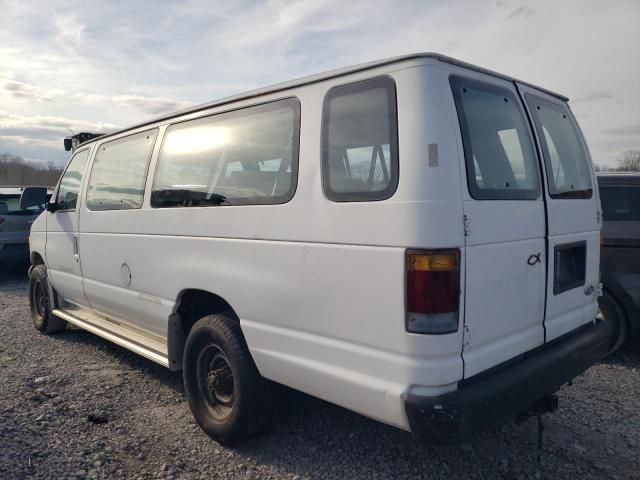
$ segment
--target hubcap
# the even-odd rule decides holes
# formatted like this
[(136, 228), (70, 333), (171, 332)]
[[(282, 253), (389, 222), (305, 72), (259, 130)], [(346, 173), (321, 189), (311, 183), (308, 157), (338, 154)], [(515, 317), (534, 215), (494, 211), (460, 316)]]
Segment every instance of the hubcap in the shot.
[(200, 389), (214, 417), (220, 420), (222, 420), (229, 416), (233, 408), (235, 396), (234, 394), (235, 384), (233, 373), (227, 358), (222, 350), (215, 345), (210, 345), (204, 349), (200, 356), (198, 364)]

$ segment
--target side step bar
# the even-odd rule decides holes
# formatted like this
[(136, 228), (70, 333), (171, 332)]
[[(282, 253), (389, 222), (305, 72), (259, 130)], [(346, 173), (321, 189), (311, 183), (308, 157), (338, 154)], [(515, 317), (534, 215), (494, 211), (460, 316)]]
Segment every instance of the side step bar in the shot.
[[(166, 346), (152, 340), (145, 339), (141, 335), (131, 331), (122, 326), (103, 321), (99, 322), (98, 317), (92, 318), (93, 322), (89, 322), (85, 320), (59, 309), (53, 309), (52, 314), (68, 322), (125, 348), (168, 368), (169, 363)], [(132, 340), (131, 337), (138, 339), (139, 341)], [(149, 345), (142, 345), (143, 341)], [(152, 345), (157, 348), (151, 348)]]

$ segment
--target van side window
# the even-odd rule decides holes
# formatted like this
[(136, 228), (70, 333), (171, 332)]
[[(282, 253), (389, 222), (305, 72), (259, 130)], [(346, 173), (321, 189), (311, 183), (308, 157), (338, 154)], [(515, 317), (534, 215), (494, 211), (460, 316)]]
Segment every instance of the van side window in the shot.
[(530, 94), (525, 94), (525, 99), (530, 109), (541, 144), (544, 156), (547, 172), (549, 193), (552, 198), (591, 198), (592, 194), (591, 166), (586, 152), (582, 144), (578, 130), (567, 108), (542, 99)]
[(172, 125), (166, 130), (156, 170), (152, 192), (151, 203), (152, 207), (180, 207), (226, 205), (269, 204), (285, 203), (293, 197), (297, 185), (300, 115), (300, 105), (297, 99), (290, 98)]
[(56, 196), (56, 202), (59, 204), (60, 210), (75, 210), (83, 176), (89, 153), (89, 148), (75, 154), (72, 158), (66, 170), (61, 178), (59, 187)]
[(392, 196), (396, 192), (398, 181), (398, 155), (396, 97), (395, 81), (388, 77), (381, 77), (370, 80), (332, 88), (325, 97), (323, 109), (322, 144), (322, 164), (323, 186), (327, 198), (334, 201), (364, 201), (383, 200)]
[(476, 199), (494, 200), (501, 199), (538, 199), (540, 192), (539, 168), (530, 130), (518, 100), (512, 92), (508, 89), (465, 78), (455, 76), (450, 79), (461, 129), (467, 174), (467, 178), (470, 195)]
[(87, 192), (87, 207), (91, 210), (116, 210), (137, 209), (142, 207), (146, 177), (150, 159), (158, 132), (157, 129), (117, 139), (100, 145), (94, 159)]

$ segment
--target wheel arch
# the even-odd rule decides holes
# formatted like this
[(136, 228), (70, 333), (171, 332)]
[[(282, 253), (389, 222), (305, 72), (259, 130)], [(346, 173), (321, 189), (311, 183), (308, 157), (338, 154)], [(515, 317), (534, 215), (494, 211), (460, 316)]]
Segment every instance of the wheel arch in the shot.
[(231, 313), (231, 317), (237, 320), (239, 325), (238, 317), (232, 306), (221, 296), (206, 290), (194, 288), (188, 288), (181, 291), (177, 296), (173, 310), (169, 318), (167, 334), (167, 342), (169, 366), (172, 371), (182, 370), (183, 355), (185, 342), (191, 328), (200, 318), (210, 314)]
[(44, 259), (44, 257), (37, 251), (31, 251), (30, 254), (30, 261), (31, 265), (36, 265), (45, 264)]
[(603, 285), (603, 290), (607, 297), (617, 305), (624, 317), (623, 320), (626, 324), (628, 329), (630, 338), (635, 339), (640, 338), (640, 320), (634, 321), (635, 316), (633, 302), (624, 288), (616, 283), (608, 282)]

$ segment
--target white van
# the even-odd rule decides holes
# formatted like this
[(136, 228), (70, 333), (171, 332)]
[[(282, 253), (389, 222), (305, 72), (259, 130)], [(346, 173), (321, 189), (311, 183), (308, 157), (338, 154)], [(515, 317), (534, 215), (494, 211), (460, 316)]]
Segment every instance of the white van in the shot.
[(606, 324), (596, 321), (601, 217), (598, 194), (587, 147), (565, 97), (503, 75), (436, 54), (416, 54), (338, 70), (261, 89), (163, 117), (86, 142), (75, 151), (46, 210), (31, 227), (30, 299), (35, 328), (51, 334), (72, 323), (183, 374), (189, 404), (198, 423), (209, 436), (225, 444), (241, 441), (264, 428), (273, 411), (274, 383), (289, 386), (434, 441), (458, 440), (516, 416), (551, 410), (556, 390), (606, 355), (610, 333)]

